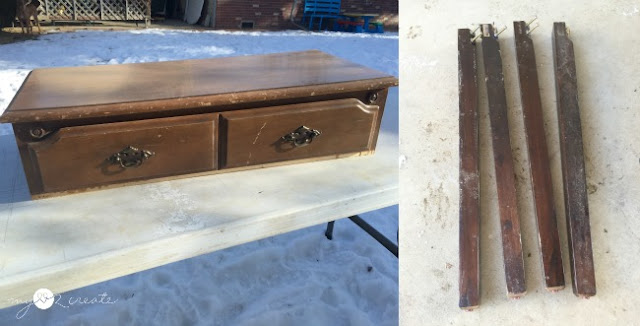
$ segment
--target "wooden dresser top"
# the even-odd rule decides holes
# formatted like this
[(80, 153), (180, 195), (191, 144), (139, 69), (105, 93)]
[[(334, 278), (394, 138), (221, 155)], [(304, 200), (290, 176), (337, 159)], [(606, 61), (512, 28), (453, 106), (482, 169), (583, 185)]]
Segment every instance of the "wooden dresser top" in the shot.
[(0, 120), (4, 122), (28, 122), (129, 115), (153, 111), (166, 111), (197, 107), (222, 105), (319, 95), (368, 89), (379, 89), (397, 85), (397, 79), (387, 74), (315, 50), (310, 51), (248, 56), (131, 64), (35, 69), (30, 74)]

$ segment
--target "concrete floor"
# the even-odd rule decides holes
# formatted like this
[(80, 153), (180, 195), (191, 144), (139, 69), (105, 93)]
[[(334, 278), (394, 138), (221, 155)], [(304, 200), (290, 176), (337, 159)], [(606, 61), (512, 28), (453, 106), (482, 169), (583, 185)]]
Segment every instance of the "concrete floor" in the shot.
[[(636, 1), (519, 1), (427, 1), (401, 1), (400, 58), (400, 149), (401, 153), (400, 234), (400, 310), (403, 325), (640, 325), (640, 277), (638, 256), (640, 252), (640, 148), (640, 40), (640, 2)], [(457, 29), (490, 22), (509, 27), (500, 37), (515, 165), (528, 294), (519, 300), (507, 299), (502, 258), (498, 212), (485, 87), (482, 77), (478, 79), (480, 92), (481, 194), (481, 306), (471, 313), (458, 309), (458, 112)], [(552, 23), (563, 20), (570, 29), (575, 48), (591, 221), (592, 241), (596, 270), (597, 296), (587, 300), (576, 298), (571, 291), (564, 207), (562, 194), (551, 40)], [(514, 54), (513, 20), (530, 20), (537, 15), (540, 26), (531, 34), (535, 47), (546, 131), (551, 160), (553, 181), (567, 288), (557, 293), (546, 292), (543, 283), (528, 165), (528, 160)]]

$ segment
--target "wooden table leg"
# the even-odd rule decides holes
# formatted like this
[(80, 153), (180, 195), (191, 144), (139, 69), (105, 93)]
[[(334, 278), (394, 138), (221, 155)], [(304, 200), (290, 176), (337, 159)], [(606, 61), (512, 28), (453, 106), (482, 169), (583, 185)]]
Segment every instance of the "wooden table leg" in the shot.
[(579, 108), (575, 60), (572, 41), (568, 38), (568, 34), (565, 23), (554, 23), (553, 32), (553, 52), (556, 88), (557, 108), (559, 131), (565, 210), (568, 231), (569, 249), (573, 291), (576, 296), (589, 297), (596, 294), (595, 274), (592, 251), (585, 169), (581, 124)]
[(548, 290), (553, 291), (561, 290), (565, 286), (561, 253), (552, 187), (551, 171), (546, 141), (534, 48), (532, 40), (528, 34), (529, 30), (527, 25), (524, 21), (514, 22), (514, 30), (517, 64), (526, 138), (529, 155), (530, 172), (534, 197), (534, 204), (537, 221), (539, 245), (542, 259), (545, 285)]
[(458, 29), (459, 112), (459, 125), (460, 141), (459, 145), (460, 165), (459, 183), (460, 189), (459, 234), (459, 307), (466, 310), (476, 309), (480, 301), (479, 248), (480, 230), (479, 192), (479, 169), (478, 106), (478, 93), (475, 45), (471, 41), (472, 36), (469, 29)]
[(491, 127), (497, 188), (501, 227), (504, 264), (508, 297), (520, 297), (526, 293), (525, 277), (519, 219), (517, 205), (516, 189), (508, 123), (506, 99), (499, 45), (492, 25), (484, 24), (482, 28), (482, 48), (485, 72), (485, 79), (489, 108), (489, 114)]

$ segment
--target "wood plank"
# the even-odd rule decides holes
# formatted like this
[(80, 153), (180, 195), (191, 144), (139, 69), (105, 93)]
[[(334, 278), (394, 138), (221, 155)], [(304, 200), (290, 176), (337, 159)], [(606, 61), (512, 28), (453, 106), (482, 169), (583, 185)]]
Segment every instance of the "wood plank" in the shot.
[(596, 294), (595, 272), (592, 251), (585, 169), (580, 113), (579, 108), (575, 59), (572, 41), (568, 37), (567, 29), (564, 22), (554, 23), (553, 32), (553, 55), (555, 75), (559, 135), (566, 221), (568, 232), (569, 249), (573, 291), (576, 296), (583, 297), (589, 297)]
[(521, 98), (526, 137), (529, 156), (529, 165), (534, 197), (534, 204), (537, 221), (539, 245), (541, 253), (544, 279), (547, 290), (556, 291), (565, 287), (561, 253), (552, 186), (551, 171), (545, 133), (536, 62), (533, 42), (528, 34), (529, 30), (527, 24), (523, 21), (516, 21), (514, 25), (515, 45)]
[(459, 230), (459, 307), (468, 310), (476, 308), (480, 302), (480, 285), (479, 264), (480, 242), (479, 177), (479, 149), (478, 126), (478, 93), (475, 46), (471, 41), (472, 36), (469, 29), (458, 29), (459, 114), (459, 125), (460, 141), (459, 145), (460, 165), (459, 183), (460, 189)]
[(504, 264), (508, 297), (520, 297), (526, 293), (525, 277), (519, 219), (517, 205), (516, 189), (508, 123), (506, 99), (499, 44), (492, 25), (482, 24), (482, 46), (485, 74), (485, 81), (487, 92), (494, 158), (501, 229)]
[(389, 75), (330, 55), (320, 51), (297, 52), (239, 57), (112, 65), (35, 69), (30, 74), (0, 120), (4, 122), (24, 122), (127, 115), (149, 112), (173, 111), (196, 106), (201, 107), (301, 97), (310, 97), (368, 89), (377, 90), (397, 85), (397, 79)]

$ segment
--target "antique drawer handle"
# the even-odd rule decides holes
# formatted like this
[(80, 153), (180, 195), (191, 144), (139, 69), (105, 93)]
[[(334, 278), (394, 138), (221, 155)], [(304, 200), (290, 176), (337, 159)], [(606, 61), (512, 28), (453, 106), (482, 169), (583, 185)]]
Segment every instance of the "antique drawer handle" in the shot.
[(110, 163), (115, 164), (120, 164), (120, 166), (124, 168), (135, 167), (139, 166), (147, 159), (155, 154), (154, 152), (146, 150), (141, 150), (132, 146), (128, 146), (119, 152), (112, 155), (107, 159)]
[(296, 147), (300, 147), (308, 145), (313, 141), (313, 139), (321, 135), (321, 132), (317, 130), (309, 128), (305, 126), (301, 126), (291, 133), (283, 136), (281, 139), (285, 142), (292, 142)]

